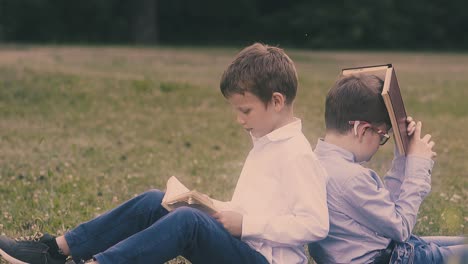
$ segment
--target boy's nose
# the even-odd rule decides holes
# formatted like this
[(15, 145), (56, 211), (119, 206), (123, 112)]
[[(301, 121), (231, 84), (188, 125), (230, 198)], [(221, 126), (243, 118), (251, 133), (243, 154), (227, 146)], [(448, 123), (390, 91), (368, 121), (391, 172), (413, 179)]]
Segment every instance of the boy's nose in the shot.
[(237, 121), (240, 125), (244, 125), (245, 124), (245, 120), (243, 118), (242, 119), (240, 115), (237, 115)]

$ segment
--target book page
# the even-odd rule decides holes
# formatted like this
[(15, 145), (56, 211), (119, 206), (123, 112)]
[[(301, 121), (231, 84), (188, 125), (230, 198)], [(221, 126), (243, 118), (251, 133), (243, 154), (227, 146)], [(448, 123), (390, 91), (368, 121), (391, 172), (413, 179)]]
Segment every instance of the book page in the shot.
[(363, 74), (370, 75), (374, 75), (383, 80), (385, 79), (385, 76), (388, 68), (391, 67), (391, 63), (386, 65), (366, 66), (354, 68), (350, 68), (342, 69), (342, 75), (346, 76), (351, 75), (358, 75)]
[(208, 197), (201, 193), (195, 190), (190, 191), (187, 187), (182, 184), (174, 175), (168, 179), (167, 185), (166, 192), (161, 204), (166, 209), (170, 212), (180, 207), (185, 206), (195, 208), (211, 215), (219, 211), (213, 204), (212, 200)]
[(189, 189), (180, 182), (175, 176), (171, 176), (167, 182), (166, 191), (163, 201), (164, 202), (185, 193), (189, 192)]

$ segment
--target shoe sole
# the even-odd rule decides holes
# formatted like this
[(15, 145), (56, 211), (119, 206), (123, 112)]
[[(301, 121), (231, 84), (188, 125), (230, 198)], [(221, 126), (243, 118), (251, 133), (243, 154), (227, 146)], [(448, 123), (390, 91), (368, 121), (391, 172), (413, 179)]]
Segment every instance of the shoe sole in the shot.
[(20, 261), (9, 255), (1, 249), (0, 250), (0, 255), (7, 261), (12, 264), (28, 264), (28, 263)]

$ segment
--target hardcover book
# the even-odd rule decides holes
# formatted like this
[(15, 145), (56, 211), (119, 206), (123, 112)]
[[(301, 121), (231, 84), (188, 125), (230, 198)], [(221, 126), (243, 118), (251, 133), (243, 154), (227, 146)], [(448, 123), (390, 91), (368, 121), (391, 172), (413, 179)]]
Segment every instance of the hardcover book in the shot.
[(399, 153), (406, 155), (408, 148), (408, 144), (409, 140), (407, 132), (407, 124), (406, 122), (407, 116), (404, 104), (394, 68), (391, 64), (382, 65), (368, 66), (353, 68), (347, 68), (342, 70), (342, 75), (354, 75), (365, 74), (374, 75), (380, 78), (384, 81), (382, 96), (390, 118), (395, 140)]
[(210, 198), (199, 192), (195, 190), (190, 190), (181, 183), (175, 176), (171, 176), (168, 181), (166, 187), (166, 192), (163, 198), (161, 205), (165, 208), (170, 212), (180, 207), (185, 206), (195, 208), (204, 212), (211, 215), (219, 211), (213, 204)]

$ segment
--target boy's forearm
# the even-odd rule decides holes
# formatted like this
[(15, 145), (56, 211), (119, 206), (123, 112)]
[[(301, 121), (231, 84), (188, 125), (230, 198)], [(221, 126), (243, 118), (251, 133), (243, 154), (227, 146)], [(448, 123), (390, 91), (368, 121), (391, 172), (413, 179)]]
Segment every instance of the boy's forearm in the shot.
[(405, 178), (401, 186), (401, 190), (396, 202), (396, 207), (398, 211), (406, 221), (407, 232), (411, 234), (416, 222), (417, 215), (422, 202), (429, 193), (431, 189), (431, 173), (434, 162), (432, 160), (409, 155), (407, 158), (405, 174)]
[(225, 201), (227, 202), (217, 200), (212, 198), (210, 198), (213, 203), (213, 205), (220, 211), (231, 210), (234, 208), (231, 208), (231, 202), (229, 201)]
[(390, 169), (384, 177), (384, 183), (386, 188), (390, 193), (392, 201), (396, 201), (396, 200), (400, 194), (401, 189), (401, 185), (403, 182), (405, 178), (406, 158), (405, 156), (395, 156), (392, 162), (392, 165)]
[(260, 239), (269, 241), (270, 244), (280, 246), (288, 245), (289, 246), (300, 246), (310, 242), (321, 240), (327, 236), (329, 229), (328, 212), (324, 208), (325, 214), (317, 213), (317, 215), (304, 216), (288, 215), (277, 216), (272, 218), (268, 216), (260, 215), (244, 215), (242, 226), (242, 239)]
[(279, 215), (269, 215), (262, 211), (251, 212), (250, 214), (244, 214), (243, 223), (242, 238), (247, 238), (267, 240), (273, 245), (287, 245), (300, 246), (306, 243), (323, 239), (327, 236), (329, 229), (329, 217), (327, 203), (325, 177), (317, 171), (307, 170), (307, 177), (300, 177), (292, 171), (291, 172), (289, 183), (292, 184), (287, 189), (294, 190), (294, 193), (289, 193), (288, 197), (292, 201), (290, 211), (284, 213)]
[(392, 193), (386, 188), (375, 188), (375, 178), (379, 178), (373, 171), (369, 170), (369, 174), (365, 174), (350, 178), (348, 182), (344, 183), (344, 188), (340, 193), (350, 208), (345, 212), (358, 222), (377, 233), (397, 241), (403, 241), (409, 238), (413, 230), (419, 208), (430, 189), (430, 176), (428, 172), (432, 165), (432, 161), (408, 156), (405, 167), (406, 175), (400, 185), (400, 178), (395, 178), (395, 182), (401, 186), (400, 191), (396, 197), (392, 199)]

